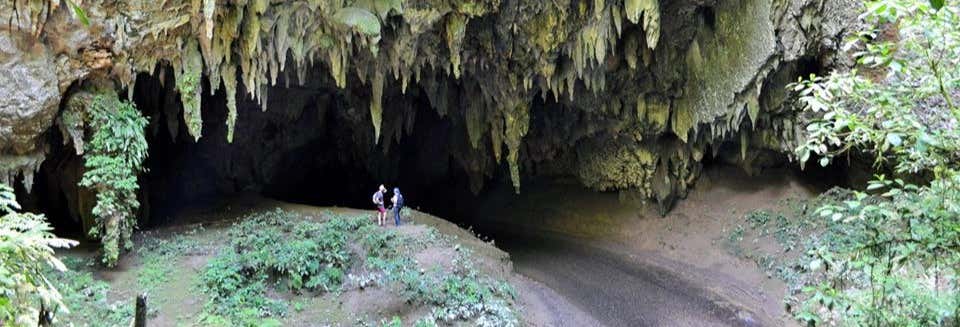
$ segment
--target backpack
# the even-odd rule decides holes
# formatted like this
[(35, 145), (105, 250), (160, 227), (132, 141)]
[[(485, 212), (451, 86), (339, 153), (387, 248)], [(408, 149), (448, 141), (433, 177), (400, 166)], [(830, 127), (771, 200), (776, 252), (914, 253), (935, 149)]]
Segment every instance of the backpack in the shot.
[(397, 200), (395, 204), (398, 208), (400, 208), (404, 207), (404, 199), (402, 195), (400, 194), (397, 195)]

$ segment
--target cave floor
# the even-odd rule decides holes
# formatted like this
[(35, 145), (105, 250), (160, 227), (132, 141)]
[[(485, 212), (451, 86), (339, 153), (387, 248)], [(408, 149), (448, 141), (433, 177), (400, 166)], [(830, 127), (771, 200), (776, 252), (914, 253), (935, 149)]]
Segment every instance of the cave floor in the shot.
[(573, 185), (550, 183), (527, 185), (519, 196), (491, 196), (480, 206), (474, 225), (495, 227), (481, 231), (495, 239), (497, 246), (509, 253), (518, 272), (555, 290), (585, 312), (608, 326), (797, 326), (796, 322), (786, 314), (782, 301), (787, 288), (783, 282), (764, 273), (755, 262), (731, 252), (726, 241), (750, 211), (763, 209), (778, 210), (789, 200), (803, 200), (816, 195), (822, 187), (810, 185), (787, 170), (772, 170), (758, 176), (747, 176), (741, 170), (731, 167), (718, 167), (707, 171), (694, 190), (667, 217), (660, 217), (655, 210), (630, 200), (623, 200), (615, 193), (590, 192)]
[[(759, 176), (748, 176), (734, 167), (708, 169), (687, 198), (665, 217), (634, 200), (623, 199), (615, 193), (592, 192), (565, 182), (528, 183), (518, 196), (509, 187), (491, 192), (479, 199), (470, 224), (478, 228), (480, 237), (449, 222), (417, 211), (412, 215), (417, 224), (432, 226), (445, 235), (455, 235), (488, 261), (516, 286), (525, 326), (797, 326), (796, 322), (787, 315), (781, 301), (787, 289), (783, 282), (764, 273), (753, 261), (731, 253), (725, 241), (742, 222), (745, 214), (756, 209), (779, 209), (787, 199), (807, 199), (822, 191), (785, 170), (769, 171)], [(331, 210), (357, 210), (292, 204), (250, 195), (227, 199), (217, 204), (184, 210), (176, 216), (177, 225), (136, 234), (138, 245), (148, 238), (162, 238), (189, 232), (201, 244), (223, 243), (226, 228), (237, 218), (253, 211), (277, 207), (309, 215)], [(152, 326), (188, 325), (203, 310), (203, 297), (193, 293), (197, 275), (215, 253), (199, 250), (173, 263), (175, 273), (162, 285), (152, 290)], [(310, 326), (319, 321), (350, 326), (360, 310), (373, 319), (405, 312), (419, 315), (400, 300), (371, 292), (312, 297), (301, 304), (307, 309), (285, 318), (284, 325)], [(117, 269), (95, 271), (96, 277), (111, 284), (113, 300), (124, 301), (144, 290), (137, 280), (144, 270), (144, 262), (135, 251), (124, 257)], [(95, 245), (67, 251), (68, 255), (93, 256)], [(479, 239), (494, 239), (491, 244)]]
[[(310, 219), (333, 213), (344, 214), (369, 214), (373, 218), (373, 211), (336, 207), (320, 207), (282, 202), (251, 195), (244, 195), (205, 205), (189, 208), (176, 215), (177, 224), (135, 234), (136, 249), (153, 240), (190, 243), (189, 250), (167, 262), (153, 262), (137, 249), (122, 256), (116, 268), (103, 268), (98, 265), (87, 266), (84, 270), (92, 272), (95, 280), (104, 282), (109, 286), (108, 299), (114, 306), (132, 303), (137, 294), (148, 294), (148, 326), (200, 326), (206, 297), (198, 289), (199, 277), (210, 260), (229, 242), (228, 229), (239, 218), (255, 212), (271, 211), (275, 208), (298, 213)], [(527, 326), (600, 326), (599, 322), (547, 286), (514, 272), (507, 253), (475, 237), (473, 233), (444, 220), (411, 209), (405, 216), (409, 221), (399, 227), (388, 226), (383, 228), (396, 228), (399, 233), (416, 238), (427, 237), (429, 228), (447, 236), (452, 236), (455, 242), (472, 250), (482, 272), (513, 284), (518, 294), (516, 299), (523, 324)], [(429, 312), (426, 308), (410, 304), (392, 292), (379, 288), (365, 290), (347, 290), (336, 293), (314, 294), (268, 294), (273, 298), (283, 298), (294, 307), (279, 322), (285, 326), (352, 326), (373, 323), (378, 325), (398, 316), (408, 325)], [(78, 247), (57, 252), (63, 258), (84, 259), (87, 263), (96, 260), (98, 244), (85, 243)], [(433, 246), (413, 255), (418, 262), (442, 262), (453, 257), (448, 248)], [(70, 321), (82, 325), (99, 325), (103, 321)]]

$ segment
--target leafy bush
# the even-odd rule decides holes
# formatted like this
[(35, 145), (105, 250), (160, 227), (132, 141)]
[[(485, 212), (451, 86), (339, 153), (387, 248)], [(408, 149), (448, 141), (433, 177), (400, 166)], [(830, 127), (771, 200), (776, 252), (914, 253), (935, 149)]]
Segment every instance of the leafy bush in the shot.
[(399, 254), (400, 247), (406, 241), (393, 229), (383, 229), (375, 225), (372, 224), (364, 226), (358, 230), (358, 234), (361, 235), (361, 242), (369, 257), (382, 258), (390, 258)]
[(69, 269), (62, 272), (50, 272), (51, 281), (63, 295), (63, 301), (71, 310), (60, 315), (59, 320), (80, 326), (130, 326), (134, 315), (133, 298), (128, 301), (110, 301), (108, 295), (111, 289), (109, 284), (101, 280), (94, 278), (92, 273), (84, 269), (93, 265), (85, 260), (71, 258), (67, 258), (63, 261)]
[(324, 223), (317, 223), (305, 220), (298, 215), (278, 209), (274, 211), (253, 215), (234, 225), (229, 234), (233, 243), (210, 262), (201, 276), (201, 283), (205, 293), (212, 299), (207, 309), (212, 312), (203, 319), (208, 324), (223, 322), (242, 325), (256, 325), (270, 322), (261, 318), (282, 316), (286, 310), (285, 303), (267, 298), (266, 290), (271, 281), (294, 290), (304, 289), (328, 292), (337, 291), (344, 280), (350, 256), (346, 246), (350, 235), (366, 224), (365, 219), (335, 217)]
[(232, 247), (240, 255), (239, 264), (250, 271), (256, 271), (285, 280), (291, 289), (312, 288), (321, 288), (328, 292), (334, 289), (342, 282), (343, 271), (349, 261), (349, 254), (346, 247), (349, 232), (358, 228), (339, 216), (321, 224), (305, 221), (295, 214), (284, 212), (278, 209), (275, 211), (250, 217), (236, 225), (229, 235), (233, 241)]
[(103, 244), (103, 262), (109, 266), (116, 265), (121, 248), (129, 250), (132, 246), (131, 236), (136, 224), (136, 212), (140, 205), (136, 195), (139, 189), (137, 174), (143, 170), (142, 164), (147, 156), (148, 145), (144, 135), (144, 129), (148, 122), (132, 103), (119, 100), (115, 95), (97, 95), (89, 105), (87, 112), (90, 127), (94, 132), (90, 141), (85, 144), (85, 170), (80, 185), (96, 192), (97, 202), (92, 212), (96, 219), (95, 223), (90, 230), (91, 237), (99, 238)]
[(77, 242), (56, 237), (51, 233), (52, 229), (42, 215), (15, 212), (20, 208), (14, 197), (13, 190), (5, 184), (0, 184), (0, 225), (0, 325), (38, 325), (41, 311), (45, 310), (51, 313), (68, 312), (55, 285), (48, 280), (48, 267), (58, 271), (67, 271), (66, 267), (54, 254), (54, 248), (64, 248), (74, 246)]
[(833, 222), (840, 234), (806, 244), (806, 278), (799, 299), (796, 317), (811, 324), (907, 326), (956, 325), (960, 314), (960, 297), (957, 268), (960, 264), (960, 153), (960, 109), (956, 106), (960, 83), (960, 7), (951, 2), (918, 0), (876, 0), (867, 2), (863, 19), (866, 26), (848, 45), (858, 59), (857, 67), (849, 72), (837, 72), (795, 84), (810, 118), (806, 140), (796, 151), (802, 163), (818, 155), (821, 166), (853, 150), (873, 155), (878, 170), (891, 170), (899, 179), (880, 175), (863, 191), (858, 191), (840, 203), (824, 205), (817, 211), (818, 215)]
[(454, 269), (449, 272), (438, 270), (420, 271), (412, 260), (400, 257), (385, 259), (373, 257), (368, 258), (368, 265), (383, 272), (388, 280), (399, 283), (399, 292), (408, 302), (433, 305), (433, 311), (430, 317), (418, 321), (417, 325), (434, 325), (437, 320), (450, 323), (460, 320), (472, 321), (478, 326), (515, 326), (519, 324), (516, 314), (508, 302), (514, 299), (516, 294), (511, 286), (482, 276), (473, 268), (468, 250), (462, 250), (454, 262)]
[(204, 324), (226, 326), (234, 325), (249, 326), (257, 326), (265, 322), (263, 318), (279, 316), (286, 312), (286, 307), (282, 301), (270, 299), (266, 295), (266, 275), (247, 272), (240, 263), (240, 255), (233, 251), (228, 249), (210, 261), (201, 276), (202, 289), (210, 298), (206, 308), (208, 312), (200, 319)]
[[(210, 262), (201, 276), (200, 285), (211, 300), (200, 322), (206, 325), (257, 325), (277, 322), (268, 318), (283, 316), (287, 310), (284, 301), (267, 298), (267, 289), (274, 286), (300, 291), (339, 292), (347, 278), (350, 286), (365, 288), (375, 285), (388, 286), (410, 302), (432, 306), (435, 312), (417, 322), (417, 326), (436, 326), (437, 322), (469, 321), (482, 326), (516, 326), (519, 320), (511, 305), (517, 293), (508, 284), (481, 276), (472, 266), (468, 250), (458, 248), (461, 254), (453, 261), (454, 271), (421, 271), (412, 259), (401, 254), (424, 245), (414, 238), (401, 235), (396, 230), (377, 227), (366, 216), (356, 217), (328, 214), (332, 218), (319, 224), (280, 209), (253, 215), (234, 225), (228, 234), (232, 243)], [(427, 232), (427, 242), (440, 242), (435, 232)], [(352, 268), (362, 270), (360, 275), (345, 275)], [(348, 244), (359, 244), (363, 249), (349, 250)], [(380, 324), (397, 325), (401, 321), (394, 319)], [(365, 262), (350, 262), (355, 257), (362, 258), (365, 252)]]

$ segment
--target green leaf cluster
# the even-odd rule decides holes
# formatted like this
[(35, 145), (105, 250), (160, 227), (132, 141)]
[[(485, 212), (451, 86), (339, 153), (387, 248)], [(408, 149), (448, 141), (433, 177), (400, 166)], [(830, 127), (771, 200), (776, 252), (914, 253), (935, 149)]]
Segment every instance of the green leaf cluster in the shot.
[(52, 319), (54, 314), (69, 312), (63, 302), (62, 297), (55, 286), (48, 278), (49, 270), (66, 271), (66, 267), (54, 254), (54, 248), (66, 248), (76, 245), (75, 241), (58, 238), (52, 234), (52, 229), (43, 216), (34, 214), (17, 212), (20, 208), (10, 187), (0, 183), (0, 250), (0, 326), (36, 326), (43, 310)]
[(308, 221), (296, 214), (277, 210), (253, 215), (234, 225), (229, 233), (232, 243), (208, 264), (201, 276), (202, 289), (211, 299), (207, 306), (208, 315), (201, 319), (211, 324), (210, 319), (222, 321), (227, 325), (261, 325), (286, 313), (286, 306), (282, 301), (269, 298), (265, 294), (271, 281), (279, 286), (298, 291), (305, 290), (324, 292), (338, 291), (343, 282), (350, 257), (347, 247), (348, 236), (369, 222), (361, 218), (349, 218), (337, 217), (323, 223)]
[(144, 133), (144, 129), (148, 122), (132, 103), (120, 100), (114, 95), (97, 95), (87, 109), (88, 125), (94, 131), (92, 137), (85, 145), (85, 171), (79, 185), (90, 189), (96, 193), (97, 202), (92, 212), (96, 221), (89, 233), (92, 237), (100, 239), (103, 244), (103, 262), (109, 266), (115, 265), (122, 248), (129, 250), (132, 246), (131, 236), (136, 224), (136, 213), (140, 205), (137, 197), (139, 186), (137, 177), (139, 172), (143, 171), (143, 163), (148, 154), (148, 146)]
[(895, 178), (879, 174), (867, 187), (841, 202), (823, 206), (817, 211), (820, 217), (843, 227), (840, 237), (831, 237), (807, 247), (806, 281), (801, 293), (802, 303), (795, 311), (797, 318), (811, 324), (891, 326), (934, 326), (955, 325), (960, 314), (960, 283), (957, 276), (960, 263), (960, 161), (960, 131), (956, 128), (960, 115), (960, 109), (955, 104), (960, 96), (960, 7), (940, 1), (914, 0), (876, 0), (867, 2), (861, 18), (867, 27), (855, 34), (845, 47), (858, 59), (854, 70), (804, 80), (794, 85), (809, 118), (806, 130), (806, 140), (796, 151), (801, 163), (816, 158), (824, 167), (837, 157), (865, 153), (873, 158), (877, 171), (892, 173)]
[(369, 257), (366, 264), (369, 268), (383, 273), (386, 280), (399, 285), (399, 292), (408, 302), (428, 305), (433, 308), (431, 314), (417, 323), (425, 325), (436, 325), (436, 321), (451, 324), (461, 321), (469, 321), (478, 326), (519, 326), (517, 313), (512, 309), (509, 301), (514, 300), (517, 295), (511, 285), (480, 274), (473, 266), (472, 253), (468, 250), (456, 245), (457, 255), (452, 261), (452, 268), (448, 271), (441, 269), (419, 270), (411, 259), (399, 256)]

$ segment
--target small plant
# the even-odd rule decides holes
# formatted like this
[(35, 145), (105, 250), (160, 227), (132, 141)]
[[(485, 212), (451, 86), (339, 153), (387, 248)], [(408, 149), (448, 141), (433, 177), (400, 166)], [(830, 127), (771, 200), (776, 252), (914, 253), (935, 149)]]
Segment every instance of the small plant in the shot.
[(401, 244), (405, 243), (399, 234), (394, 229), (383, 230), (373, 224), (362, 227), (358, 232), (361, 237), (361, 242), (367, 252), (367, 255), (372, 257), (385, 258), (396, 256), (399, 252)]
[(60, 272), (50, 272), (51, 281), (57, 288), (63, 296), (63, 302), (72, 310), (62, 313), (58, 320), (81, 326), (127, 326), (131, 324), (134, 314), (134, 308), (132, 300), (128, 301), (111, 301), (108, 296), (111, 291), (110, 285), (103, 281), (95, 278), (92, 273), (85, 270), (94, 265), (91, 261), (72, 258), (68, 258), (63, 261), (71, 269)]
[(479, 326), (518, 326), (518, 318), (508, 302), (514, 299), (516, 293), (510, 285), (482, 277), (473, 269), (469, 251), (463, 249), (453, 261), (454, 265), (453, 271), (447, 272), (436, 269), (425, 271), (419, 270), (411, 260), (403, 258), (394, 258), (390, 259), (372, 258), (368, 259), (368, 265), (383, 272), (388, 280), (396, 282), (400, 285), (400, 293), (408, 302), (426, 304), (433, 306), (432, 316), (424, 320), (424, 324), (439, 321), (451, 323), (457, 321), (472, 321)]
[(0, 304), (0, 322), (7, 322), (13, 325), (38, 325), (41, 312), (46, 311), (52, 321), (53, 313), (69, 313), (56, 286), (47, 279), (51, 273), (48, 269), (52, 269), (57, 272), (62, 272), (68, 269), (54, 254), (53, 248), (66, 248), (76, 245), (75, 241), (58, 238), (51, 233), (52, 229), (42, 215), (17, 212), (20, 208), (10, 187), (0, 183), (0, 249)]
[(381, 326), (386, 327), (402, 327), (402, 322), (400, 318), (396, 316), (394, 316), (390, 321), (386, 321), (382, 322)]
[[(209, 263), (201, 277), (201, 286), (211, 299), (204, 322), (211, 324), (216, 320), (242, 325), (253, 324), (262, 324), (271, 317), (278, 317), (285, 314), (286, 306), (283, 301), (267, 298), (266, 291), (270, 285), (277, 285), (295, 291), (304, 290), (326, 292), (338, 292), (347, 277), (345, 273), (351, 258), (346, 244), (355, 233), (371, 224), (363, 218), (335, 216), (323, 223), (308, 221), (296, 214), (278, 209), (270, 212), (255, 214), (244, 219), (232, 227), (228, 234), (232, 240), (231, 244)], [(374, 242), (378, 238), (370, 237)]]
[(198, 246), (197, 242), (190, 238), (183, 235), (178, 235), (170, 239), (150, 238), (137, 251), (140, 256), (143, 263), (137, 275), (137, 281), (140, 287), (145, 291), (150, 292), (156, 290), (164, 283), (168, 282), (175, 268), (174, 265), (180, 257)]
[(200, 322), (205, 324), (227, 326), (234, 325), (253, 326), (263, 323), (271, 317), (281, 316), (286, 310), (286, 306), (282, 301), (271, 299), (266, 296), (266, 275), (246, 272), (240, 262), (239, 255), (228, 249), (210, 261), (200, 278), (203, 291), (210, 297), (204, 315), (200, 317)]

